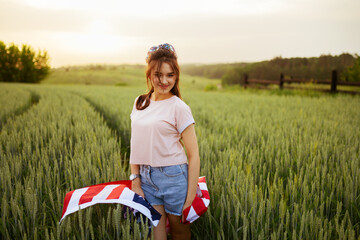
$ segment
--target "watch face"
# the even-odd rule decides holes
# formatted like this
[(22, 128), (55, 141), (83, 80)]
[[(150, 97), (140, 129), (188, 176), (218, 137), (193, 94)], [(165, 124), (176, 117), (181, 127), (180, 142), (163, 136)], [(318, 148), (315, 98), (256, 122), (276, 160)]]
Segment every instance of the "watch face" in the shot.
[(131, 173), (130, 178), (131, 181), (138, 177), (136, 174), (132, 174)]

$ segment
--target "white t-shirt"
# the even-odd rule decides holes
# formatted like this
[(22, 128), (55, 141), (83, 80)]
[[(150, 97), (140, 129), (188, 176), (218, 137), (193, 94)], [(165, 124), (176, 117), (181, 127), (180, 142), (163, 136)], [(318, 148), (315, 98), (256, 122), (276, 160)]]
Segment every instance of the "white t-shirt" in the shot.
[(145, 165), (149, 165), (155, 167), (175, 165), (187, 163), (187, 157), (183, 148), (183, 147), (179, 141), (182, 133), (188, 126), (195, 123), (189, 106), (175, 95), (167, 99), (158, 101), (150, 100), (149, 106), (143, 110), (136, 110), (136, 99), (134, 103), (133, 109), (130, 115), (131, 121), (131, 132), (130, 155), (130, 164)]

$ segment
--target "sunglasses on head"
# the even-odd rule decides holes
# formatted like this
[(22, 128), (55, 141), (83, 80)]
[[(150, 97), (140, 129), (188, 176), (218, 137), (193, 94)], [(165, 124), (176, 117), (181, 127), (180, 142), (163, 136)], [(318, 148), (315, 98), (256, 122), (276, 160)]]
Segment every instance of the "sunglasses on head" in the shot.
[(152, 53), (160, 49), (165, 49), (170, 51), (176, 54), (174, 47), (170, 44), (166, 43), (162, 44), (159, 44), (161, 45), (151, 47), (148, 52), (146, 59), (146, 63), (147, 62), (151, 54)]

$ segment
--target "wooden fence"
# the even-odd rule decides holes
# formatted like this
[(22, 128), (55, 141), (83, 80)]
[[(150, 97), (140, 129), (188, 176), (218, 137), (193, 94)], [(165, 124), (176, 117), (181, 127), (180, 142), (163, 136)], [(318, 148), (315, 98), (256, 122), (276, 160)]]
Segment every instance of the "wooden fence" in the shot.
[[(337, 70), (333, 70), (332, 72), (332, 76), (331, 80), (316, 80), (292, 79), (285, 79), (283, 73), (280, 74), (280, 79), (278, 80), (269, 80), (253, 79), (249, 79), (249, 76), (246, 74), (243, 75), (243, 78), (241, 83), (244, 87), (245, 88), (249, 87), (252, 85), (256, 84), (267, 85), (272, 84), (279, 85), (279, 88), (282, 89), (284, 88), (284, 83), (288, 84), (295, 83), (303, 83), (321, 84), (330, 85), (330, 89), (326, 90), (322, 89), (314, 89), (316, 90), (332, 92), (332, 93), (339, 92), (355, 94), (360, 94), (360, 91), (351, 91), (339, 90), (338, 91), (337, 86), (353, 86), (360, 87), (360, 82), (350, 82), (338, 81), (338, 75)], [(292, 88), (290, 87), (285, 87), (288, 88)]]

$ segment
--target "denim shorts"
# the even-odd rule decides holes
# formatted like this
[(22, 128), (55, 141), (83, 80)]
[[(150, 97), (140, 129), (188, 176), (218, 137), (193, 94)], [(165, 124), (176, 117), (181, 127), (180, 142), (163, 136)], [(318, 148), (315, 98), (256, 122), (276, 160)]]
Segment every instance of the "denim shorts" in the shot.
[(152, 205), (163, 205), (166, 213), (172, 214), (178, 216), (182, 216), (182, 209), (186, 199), (187, 194), (188, 180), (188, 164), (181, 164), (179, 165), (168, 166), (160, 167), (152, 167), (148, 165), (140, 165), (141, 185), (143, 191), (145, 195), (146, 200)]

